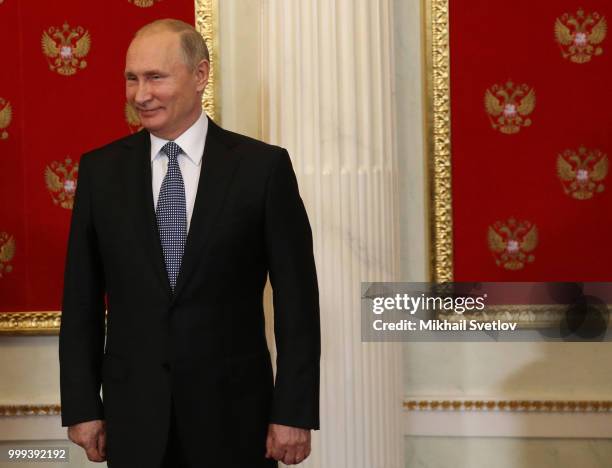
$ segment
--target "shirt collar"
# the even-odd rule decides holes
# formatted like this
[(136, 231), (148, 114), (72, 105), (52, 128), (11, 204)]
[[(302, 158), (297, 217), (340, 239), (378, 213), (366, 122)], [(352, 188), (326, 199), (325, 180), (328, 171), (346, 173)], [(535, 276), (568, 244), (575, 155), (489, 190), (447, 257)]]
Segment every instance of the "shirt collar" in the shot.
[[(202, 111), (197, 121), (189, 128), (173, 141), (179, 145), (185, 154), (196, 166), (200, 165), (202, 159), (208, 128), (208, 120), (206, 114)], [(158, 137), (150, 133), (151, 147), (151, 159), (152, 161), (161, 154), (162, 147), (169, 141)]]

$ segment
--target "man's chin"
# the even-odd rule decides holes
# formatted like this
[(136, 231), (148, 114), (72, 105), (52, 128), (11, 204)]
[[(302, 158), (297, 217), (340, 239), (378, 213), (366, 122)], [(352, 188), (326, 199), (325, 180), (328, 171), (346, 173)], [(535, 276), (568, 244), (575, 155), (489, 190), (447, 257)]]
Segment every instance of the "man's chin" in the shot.
[(163, 124), (159, 122), (154, 119), (146, 119), (146, 118), (141, 120), (141, 126), (145, 129), (152, 133), (159, 131), (163, 128)]

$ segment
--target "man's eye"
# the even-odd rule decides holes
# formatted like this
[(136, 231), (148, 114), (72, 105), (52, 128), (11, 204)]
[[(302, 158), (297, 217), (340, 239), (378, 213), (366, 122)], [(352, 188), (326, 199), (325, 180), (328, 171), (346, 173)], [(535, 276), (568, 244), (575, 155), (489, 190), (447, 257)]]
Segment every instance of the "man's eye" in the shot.
[(152, 78), (156, 80), (161, 79), (161, 75), (153, 75)]

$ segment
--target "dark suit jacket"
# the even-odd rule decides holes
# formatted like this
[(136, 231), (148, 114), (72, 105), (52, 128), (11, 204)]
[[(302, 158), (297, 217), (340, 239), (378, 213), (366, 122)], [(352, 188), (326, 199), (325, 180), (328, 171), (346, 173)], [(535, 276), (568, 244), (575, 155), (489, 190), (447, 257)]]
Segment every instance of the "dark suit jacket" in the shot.
[[(67, 254), (59, 351), (61, 375), (62, 425), (67, 426), (94, 419), (107, 420), (107, 454), (111, 467), (157, 467), (162, 460), (168, 432), (171, 401), (175, 403), (178, 434), (193, 466), (250, 468), (277, 465), (264, 459), (267, 423), (318, 429), (320, 335), (318, 294), (311, 231), (288, 154), (282, 149), (223, 130), (210, 120), (197, 194), (176, 291), (172, 294), (166, 274), (153, 205), (149, 135), (145, 130), (82, 156)], [(264, 332), (263, 292), (268, 273), (273, 287), (274, 323), (278, 358), (275, 384)], [(105, 341), (105, 295), (108, 312)]]

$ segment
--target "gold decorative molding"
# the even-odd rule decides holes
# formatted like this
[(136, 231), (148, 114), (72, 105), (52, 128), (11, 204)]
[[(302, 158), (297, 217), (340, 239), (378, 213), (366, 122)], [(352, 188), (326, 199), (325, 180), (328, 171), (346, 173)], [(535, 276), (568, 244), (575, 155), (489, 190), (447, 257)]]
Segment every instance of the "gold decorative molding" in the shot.
[(46, 312), (14, 312), (0, 313), (0, 334), (7, 335), (53, 335), (58, 333), (61, 319), (61, 312), (57, 311), (50, 311)]
[(520, 328), (549, 328), (561, 325), (567, 311), (567, 306), (551, 304), (549, 305), (503, 305), (487, 306), (483, 311), (470, 311), (462, 314), (450, 313), (442, 313), (438, 315), (438, 318), (447, 320), (451, 322), (456, 322), (464, 320), (476, 320), (482, 322), (495, 322), (500, 321), (504, 323), (517, 323)]
[[(216, 71), (218, 67), (218, 37), (217, 33), (218, 5), (218, 0), (195, 0), (195, 27), (204, 38), (209, 49), (211, 66), (209, 82), (203, 96), (203, 107), (207, 114), (214, 120), (218, 120), (220, 116), (217, 110), (216, 93), (218, 82)], [(12, 312), (0, 313), (0, 335), (53, 335), (59, 332), (61, 313), (57, 311), (51, 312)]]
[(53, 416), (61, 414), (61, 406), (58, 404), (47, 404), (43, 405), (0, 405), (0, 417), (29, 416)]
[[(495, 411), (516, 412), (559, 413), (607, 413), (612, 412), (612, 400), (459, 400), (455, 399), (437, 400), (416, 400), (408, 399), (403, 402), (403, 408), (408, 411), (426, 411), (491, 412)], [(0, 417), (29, 416), (55, 416), (61, 414), (61, 406), (57, 404), (31, 405), (0, 405)]]
[(480, 412), (487, 411), (528, 412), (555, 413), (603, 413), (612, 412), (612, 401), (608, 400), (465, 400), (449, 399), (447, 400), (405, 400), (403, 403), (403, 408), (408, 411), (476, 411)]
[(211, 119), (217, 121), (220, 117), (218, 114), (216, 99), (216, 91), (218, 87), (217, 71), (218, 65), (218, 36), (217, 32), (218, 10), (218, 0), (195, 0), (195, 28), (204, 38), (208, 47), (210, 56), (210, 70), (209, 81), (203, 96), (203, 106), (205, 111)]
[(452, 201), (451, 180), (451, 131), (449, 29), (448, 0), (425, 0), (425, 48), (426, 91), (427, 90), (426, 126), (425, 130), (429, 179), (429, 187), (430, 201), (429, 205), (430, 253), (430, 276), (433, 281), (440, 282), (453, 281)]

